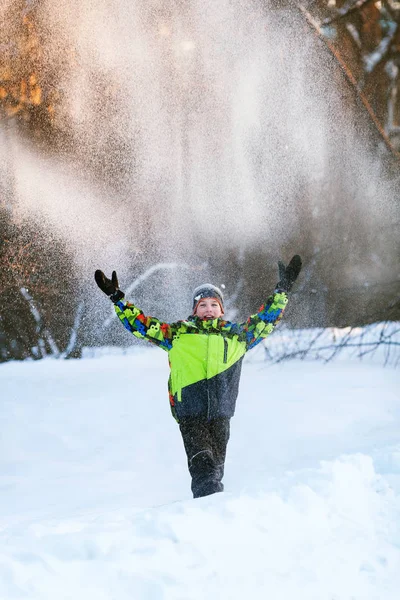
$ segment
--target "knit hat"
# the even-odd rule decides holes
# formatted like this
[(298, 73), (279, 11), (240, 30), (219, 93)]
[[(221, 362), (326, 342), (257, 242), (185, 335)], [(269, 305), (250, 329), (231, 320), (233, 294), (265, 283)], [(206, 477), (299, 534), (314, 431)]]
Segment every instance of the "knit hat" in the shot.
[(219, 302), (222, 311), (224, 310), (223, 305), (223, 294), (221, 290), (217, 287), (209, 283), (206, 283), (199, 286), (194, 290), (193, 295), (193, 305), (192, 310), (195, 314), (195, 310), (200, 300), (204, 298), (215, 298)]

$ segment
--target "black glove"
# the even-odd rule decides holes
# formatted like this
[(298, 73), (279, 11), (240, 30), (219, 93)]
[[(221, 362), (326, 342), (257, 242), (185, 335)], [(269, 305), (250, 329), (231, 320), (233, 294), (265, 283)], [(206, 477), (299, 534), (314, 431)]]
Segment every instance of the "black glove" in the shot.
[(280, 279), (276, 287), (276, 290), (281, 291), (288, 292), (290, 291), (300, 272), (302, 265), (301, 259), (299, 255), (294, 255), (287, 267), (282, 261), (278, 261), (279, 275)]
[(124, 293), (119, 289), (118, 284), (118, 280), (117, 276), (116, 271), (113, 271), (111, 280), (106, 277), (104, 273), (100, 270), (95, 270), (95, 280), (100, 289), (115, 303), (124, 297)]

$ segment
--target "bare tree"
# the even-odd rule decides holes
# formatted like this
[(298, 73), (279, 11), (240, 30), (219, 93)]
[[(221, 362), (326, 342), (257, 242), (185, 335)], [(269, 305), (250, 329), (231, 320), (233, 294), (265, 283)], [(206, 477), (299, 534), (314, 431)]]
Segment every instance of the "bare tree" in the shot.
[(400, 3), (392, 0), (320, 0), (316, 3), (297, 2), (297, 5), (309, 22), (321, 36), (343, 68), (347, 77), (356, 90), (379, 131), (393, 153), (400, 159), (400, 96), (399, 92), (400, 84), (399, 70), (400, 64)]

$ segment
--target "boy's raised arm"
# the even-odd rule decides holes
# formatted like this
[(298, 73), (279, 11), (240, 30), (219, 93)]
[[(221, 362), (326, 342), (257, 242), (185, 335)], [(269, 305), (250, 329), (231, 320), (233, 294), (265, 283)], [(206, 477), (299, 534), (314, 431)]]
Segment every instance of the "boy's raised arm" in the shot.
[(279, 271), (279, 279), (274, 292), (255, 314), (250, 316), (247, 321), (239, 325), (239, 330), (245, 337), (248, 351), (268, 336), (274, 329), (282, 317), (288, 300), (288, 295), (301, 270), (302, 263), (299, 255), (295, 255), (291, 260), (287, 267), (281, 261), (278, 263)]
[(95, 279), (98, 286), (111, 299), (115, 306), (115, 311), (118, 317), (126, 329), (132, 333), (135, 337), (148, 340), (160, 347), (168, 351), (172, 346), (173, 330), (169, 324), (162, 322), (156, 318), (147, 316), (137, 307), (132, 303), (125, 301), (124, 294), (119, 288), (117, 274), (113, 271), (111, 280), (106, 277), (102, 271), (96, 270), (95, 275)]

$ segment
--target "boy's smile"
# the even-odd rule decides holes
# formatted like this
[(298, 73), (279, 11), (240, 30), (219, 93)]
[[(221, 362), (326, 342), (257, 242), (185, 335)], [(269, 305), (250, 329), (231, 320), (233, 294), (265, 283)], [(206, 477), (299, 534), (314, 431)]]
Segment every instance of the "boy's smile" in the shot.
[(214, 319), (221, 317), (223, 314), (220, 304), (216, 298), (207, 298), (200, 299), (195, 309), (194, 315), (199, 317), (201, 320)]

